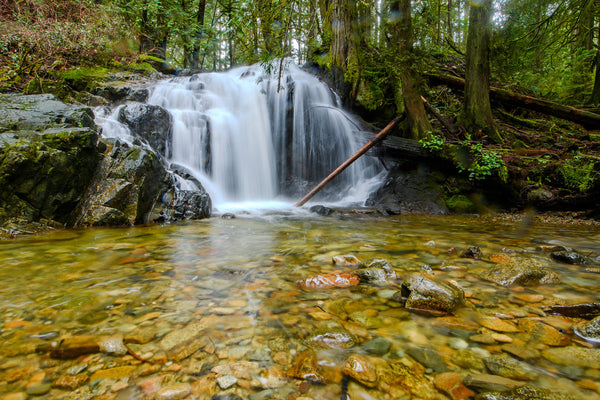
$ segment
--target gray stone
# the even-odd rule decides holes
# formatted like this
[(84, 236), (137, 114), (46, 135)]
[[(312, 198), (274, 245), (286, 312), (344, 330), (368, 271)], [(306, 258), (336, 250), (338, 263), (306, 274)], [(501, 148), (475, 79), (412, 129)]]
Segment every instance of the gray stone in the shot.
[(439, 352), (436, 348), (429, 346), (412, 346), (406, 349), (406, 353), (412, 357), (425, 367), (430, 368), (437, 373), (447, 372), (448, 367), (439, 353)]
[(555, 273), (544, 268), (535, 262), (527, 259), (510, 259), (509, 261), (493, 266), (480, 274), (481, 278), (495, 283), (502, 286), (508, 287), (517, 285), (522, 286), (531, 286), (549, 284), (555, 284), (560, 281), (558, 277)]
[(122, 337), (111, 337), (103, 340), (99, 344), (101, 352), (117, 356), (122, 356), (128, 353), (128, 349), (124, 345)]
[(390, 341), (381, 337), (379, 337), (368, 341), (361, 344), (361, 347), (368, 353), (379, 356), (383, 356), (389, 352), (391, 345)]
[(496, 375), (498, 375), (507, 378), (519, 380), (535, 380), (538, 374), (534, 370), (532, 367), (525, 363), (514, 359), (506, 355), (502, 354), (503, 355), (492, 355), (484, 360), (485, 364), (489, 371)]
[(430, 312), (442, 314), (450, 313), (465, 303), (464, 291), (456, 286), (449, 283), (440, 282), (432, 276), (418, 273), (412, 273), (402, 284), (401, 298), (406, 298), (405, 308), (414, 311), (428, 313)]
[(236, 384), (238, 380), (235, 376), (231, 375), (223, 375), (225, 376), (218, 377), (216, 380), (220, 388), (224, 390), (229, 388)]
[(42, 384), (37, 384), (29, 387), (26, 391), (28, 395), (33, 396), (39, 396), (43, 395), (47, 393), (51, 390), (53, 384), (49, 383), (40, 383)]
[(172, 128), (172, 118), (169, 112), (160, 106), (133, 102), (126, 105), (119, 110), (118, 121), (128, 126), (132, 135), (142, 139), (161, 155), (168, 158), (171, 156)]

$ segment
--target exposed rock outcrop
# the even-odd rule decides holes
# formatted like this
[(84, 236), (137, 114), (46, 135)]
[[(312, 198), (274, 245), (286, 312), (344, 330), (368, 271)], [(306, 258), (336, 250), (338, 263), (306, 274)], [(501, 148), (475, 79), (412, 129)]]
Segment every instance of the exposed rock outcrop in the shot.
[(52, 95), (0, 95), (0, 219), (0, 226), (23, 228), (34, 222), (44, 225), (116, 225), (204, 218), (210, 215), (211, 203), (209, 197), (198, 182), (193, 182), (199, 190), (179, 190), (180, 179), (172, 172), (168, 171), (163, 156), (167, 154), (170, 137), (170, 115), (163, 108), (135, 103), (123, 108), (124, 122), (131, 126), (133, 134), (158, 150), (160, 155), (146, 147), (122, 143), (115, 139), (99, 139), (99, 130), (94, 121), (94, 114), (90, 108), (66, 104), (56, 100)]

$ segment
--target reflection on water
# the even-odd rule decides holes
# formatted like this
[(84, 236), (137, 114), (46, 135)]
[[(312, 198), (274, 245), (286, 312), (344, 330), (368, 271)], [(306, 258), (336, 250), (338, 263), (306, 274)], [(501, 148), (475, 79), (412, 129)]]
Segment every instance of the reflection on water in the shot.
[[(553, 245), (569, 246), (594, 259), (600, 252), (600, 230), (594, 226), (532, 225), (525, 234), (520, 224), (486, 221), (473, 217), (371, 217), (355, 215), (333, 219), (287, 217), (212, 219), (184, 225), (66, 231), (0, 243), (0, 306), (3, 310), (0, 337), (0, 398), (83, 399), (178, 398), (205, 399), (224, 393), (252, 399), (287, 398), (340, 399), (344, 365), (366, 362), (363, 373), (351, 378), (347, 388), (352, 399), (439, 398), (450, 395), (444, 383), (450, 378), (468, 383), (472, 394), (523, 385), (569, 393), (574, 398), (600, 398), (600, 356), (594, 352), (588, 364), (556, 358), (563, 348), (567, 358), (590, 346), (573, 335), (573, 326), (579, 319), (545, 315), (543, 309), (550, 305), (598, 302), (599, 276), (596, 269), (557, 263), (546, 250)], [(429, 317), (410, 313), (392, 299), (402, 278), (426, 265), (430, 266), (440, 280), (454, 281), (465, 290), (468, 302), (451, 317)], [(332, 256), (353, 254), (363, 261), (382, 257), (390, 262), (401, 279), (386, 286), (367, 285), (310, 292), (302, 291), (295, 282), (313, 275), (355, 269), (331, 264)], [(497, 254), (529, 258), (559, 274), (560, 285), (505, 288), (482, 279)], [(459, 257), (468, 246), (479, 246), (484, 254), (480, 260)], [(495, 317), (496, 326), (483, 321), (483, 317)], [(368, 376), (371, 366), (375, 372), (371, 383)], [(516, 329), (504, 329), (504, 322)]]

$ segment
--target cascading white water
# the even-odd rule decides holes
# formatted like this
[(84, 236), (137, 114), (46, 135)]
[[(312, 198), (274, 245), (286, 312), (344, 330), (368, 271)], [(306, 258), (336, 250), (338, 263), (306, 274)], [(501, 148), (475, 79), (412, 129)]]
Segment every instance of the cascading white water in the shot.
[[(358, 123), (340, 108), (338, 98), (324, 83), (295, 65), (286, 63), (281, 74), (277, 71), (268, 73), (259, 65), (238, 68), (222, 73), (205, 73), (160, 82), (152, 88), (148, 103), (166, 108), (173, 118), (171, 151), (171, 162), (184, 166), (204, 185), (217, 209), (225, 203), (240, 202), (293, 201), (299, 198), (324, 178), (358, 149), (362, 141)], [(366, 199), (366, 188), (379, 171), (379, 163), (364, 156), (341, 174), (320, 198), (331, 202), (345, 199), (362, 200)]]

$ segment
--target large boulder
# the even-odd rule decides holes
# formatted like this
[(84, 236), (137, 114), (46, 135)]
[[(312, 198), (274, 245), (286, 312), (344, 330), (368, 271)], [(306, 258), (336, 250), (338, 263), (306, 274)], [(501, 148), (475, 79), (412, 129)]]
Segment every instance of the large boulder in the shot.
[(118, 117), (118, 121), (128, 126), (133, 136), (140, 137), (148, 143), (152, 149), (156, 150), (159, 154), (168, 158), (171, 156), (170, 150), (172, 139), (172, 118), (169, 112), (165, 109), (159, 106), (141, 103), (131, 102), (122, 107), (119, 112)]
[(95, 171), (100, 155), (97, 145), (98, 135), (92, 112), (89, 108), (69, 105), (56, 101), (52, 95), (0, 95), (0, 188), (0, 224), (4, 225), (16, 220), (26, 223), (43, 220), (54, 221), (63, 224), (67, 223), (73, 211), (83, 198), (84, 193)]
[(531, 286), (557, 284), (560, 280), (557, 274), (543, 267), (538, 263), (529, 259), (513, 257), (498, 257), (499, 263), (487, 269), (480, 274), (481, 278), (495, 283), (502, 286), (509, 287), (517, 285), (522, 286)]
[(132, 147), (115, 139), (103, 139), (106, 149), (93, 183), (86, 192), (86, 201), (80, 209), (74, 224), (83, 226), (120, 225), (205, 218), (210, 215), (211, 203), (209, 197), (201, 187), (198, 191), (178, 191), (175, 177), (166, 170), (160, 156), (148, 149), (137, 146)]
[(455, 285), (447, 282), (442, 282), (430, 275), (419, 273), (412, 273), (402, 284), (402, 289), (394, 299), (398, 300), (402, 299), (405, 303), (405, 307), (410, 310), (428, 315), (441, 315), (451, 313), (465, 303), (465, 298), (464, 291)]

